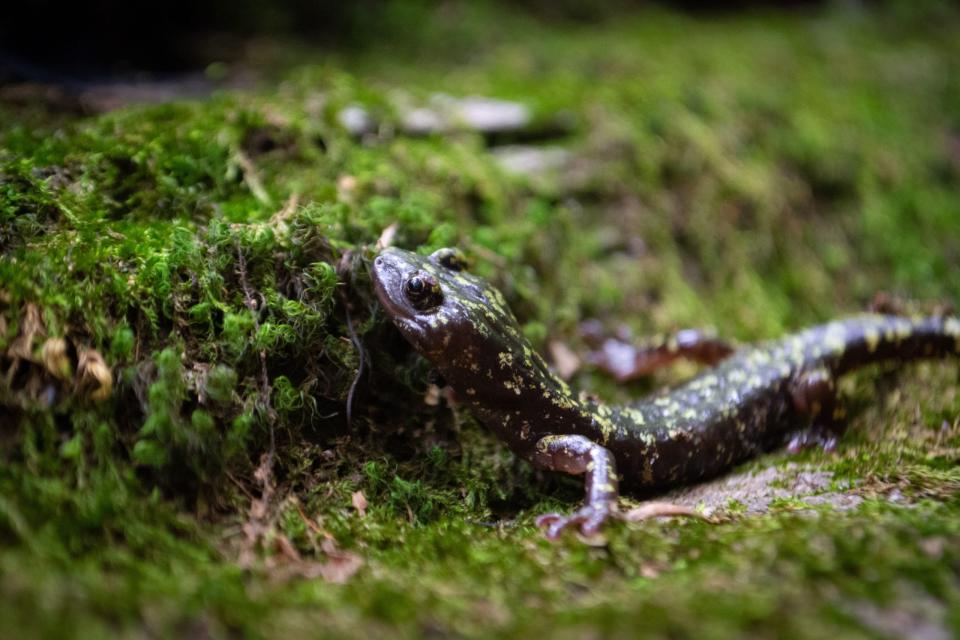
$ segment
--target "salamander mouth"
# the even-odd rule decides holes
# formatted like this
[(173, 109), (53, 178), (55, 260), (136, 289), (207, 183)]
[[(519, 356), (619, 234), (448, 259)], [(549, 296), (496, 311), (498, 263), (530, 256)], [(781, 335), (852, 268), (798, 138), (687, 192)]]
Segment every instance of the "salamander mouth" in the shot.
[(391, 318), (401, 318), (409, 315), (410, 311), (406, 309), (403, 300), (398, 298), (402, 293), (403, 271), (388, 255), (382, 254), (374, 259), (371, 271), (371, 276), (375, 292), (381, 304)]
[(374, 259), (370, 272), (375, 293), (387, 315), (408, 341), (421, 351), (427, 346), (427, 333), (417, 318), (417, 312), (406, 299), (403, 292), (403, 285), (406, 274), (417, 268), (399, 250), (387, 249)]

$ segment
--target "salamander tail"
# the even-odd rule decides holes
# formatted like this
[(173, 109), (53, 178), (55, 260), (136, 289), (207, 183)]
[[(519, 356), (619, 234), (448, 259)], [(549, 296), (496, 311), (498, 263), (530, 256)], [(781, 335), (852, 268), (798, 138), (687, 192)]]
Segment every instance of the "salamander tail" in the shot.
[(871, 314), (852, 317), (812, 328), (800, 334), (805, 359), (809, 362), (821, 362), (837, 375), (875, 362), (902, 361), (960, 355), (960, 318), (946, 316), (910, 317)]

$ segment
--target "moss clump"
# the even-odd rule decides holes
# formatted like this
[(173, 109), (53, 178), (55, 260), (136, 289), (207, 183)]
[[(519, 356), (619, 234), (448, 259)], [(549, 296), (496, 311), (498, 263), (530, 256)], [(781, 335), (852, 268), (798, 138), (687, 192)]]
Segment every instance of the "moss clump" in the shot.
[[(379, 50), (337, 55), (336, 67), (298, 64), (261, 91), (86, 117), (48, 117), (24, 107), (0, 107), (0, 616), (25, 634), (276, 636), (319, 629), (336, 636), (517, 633), (647, 632), (661, 635), (843, 637), (898, 633), (883, 608), (947, 634), (959, 630), (957, 462), (960, 408), (954, 363), (868, 372), (847, 384), (854, 423), (837, 454), (808, 453), (789, 461), (831, 473), (836, 491), (857, 493), (861, 506), (844, 512), (791, 497), (757, 517), (732, 504), (722, 526), (691, 522), (612, 526), (603, 547), (546, 543), (532, 525), (533, 516), (580, 499), (579, 482), (537, 474), (425, 385), (426, 369), (377, 309), (363, 264), (386, 229), (395, 229), (394, 243), (426, 251), (456, 243), (475, 256), (476, 271), (497, 281), (538, 347), (556, 338), (576, 345), (575, 325), (592, 315), (642, 333), (713, 323), (723, 334), (751, 340), (860, 308), (881, 288), (930, 299), (960, 299), (956, 157), (957, 21), (891, 21), (894, 14), (746, 15), (715, 21), (657, 12), (584, 26), (538, 23), (502, 8), (456, 5), (475, 17), (468, 37), (451, 37), (442, 16), (422, 16), (440, 37), (407, 44), (405, 51), (431, 54), (429, 65)], [(561, 142), (577, 161), (558, 176), (530, 179), (505, 174), (476, 134), (414, 138), (393, 134), (399, 93), (414, 102), (436, 91), (518, 98), (544, 117), (565, 109), (578, 127)], [(337, 124), (339, 108), (360, 103), (384, 123), (377, 135), (355, 140)], [(577, 381), (617, 400), (679, 377), (676, 371), (626, 390), (583, 371)], [(779, 453), (751, 463), (748, 470), (784, 466), (789, 457)], [(478, 53), (454, 43), (486, 43)]]

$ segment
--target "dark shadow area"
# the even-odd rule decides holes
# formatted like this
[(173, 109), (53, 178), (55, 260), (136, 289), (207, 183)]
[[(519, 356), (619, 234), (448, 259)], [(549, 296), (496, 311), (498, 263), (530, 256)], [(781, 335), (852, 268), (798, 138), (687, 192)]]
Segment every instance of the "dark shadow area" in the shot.
[[(153, 78), (199, 70), (214, 62), (230, 62), (239, 59), (250, 38), (265, 37), (301, 40), (315, 48), (360, 48), (387, 40), (406, 40), (413, 37), (426, 16), (447, 13), (452, 21), (460, 20), (456, 3), (428, 0), (407, 3), (388, 0), (361, 0), (347, 3), (292, 0), (265, 3), (252, 0), (213, 0), (130, 3), (110, 0), (70, 3), (43, 0), (11, 3), (0, 26), (0, 83), (27, 82), (63, 85), (148, 74)], [(698, 0), (658, 3), (623, 0), (608, 0), (604, 2), (532, 0), (486, 4), (526, 13), (537, 21), (594, 23), (612, 20), (621, 14), (657, 4), (705, 14), (726, 13), (757, 7), (806, 7), (822, 4), (811, 0), (793, 0), (787, 3), (746, 0), (720, 4)]]

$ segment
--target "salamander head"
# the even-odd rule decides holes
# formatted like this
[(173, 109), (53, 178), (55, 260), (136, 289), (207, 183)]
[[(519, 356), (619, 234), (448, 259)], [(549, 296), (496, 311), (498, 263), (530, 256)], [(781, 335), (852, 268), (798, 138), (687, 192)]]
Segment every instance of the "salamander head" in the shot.
[(596, 417), (585, 411), (567, 386), (559, 380), (528, 342), (500, 292), (484, 280), (465, 271), (465, 261), (456, 250), (442, 249), (427, 257), (390, 247), (374, 260), (371, 271), (374, 287), (384, 310), (408, 341), (437, 368), (446, 382), (480, 419), (520, 452), (526, 452), (544, 433), (540, 431), (545, 425), (589, 430)]
[(492, 357), (494, 362), (530, 350), (515, 318), (507, 306), (501, 293), (484, 280), (465, 271), (466, 262), (461, 253), (453, 249), (441, 249), (426, 257), (396, 248), (387, 248), (375, 259), (371, 271), (375, 291), (385, 311), (408, 341), (423, 355), (433, 362), (447, 376), (455, 369), (477, 369)]

